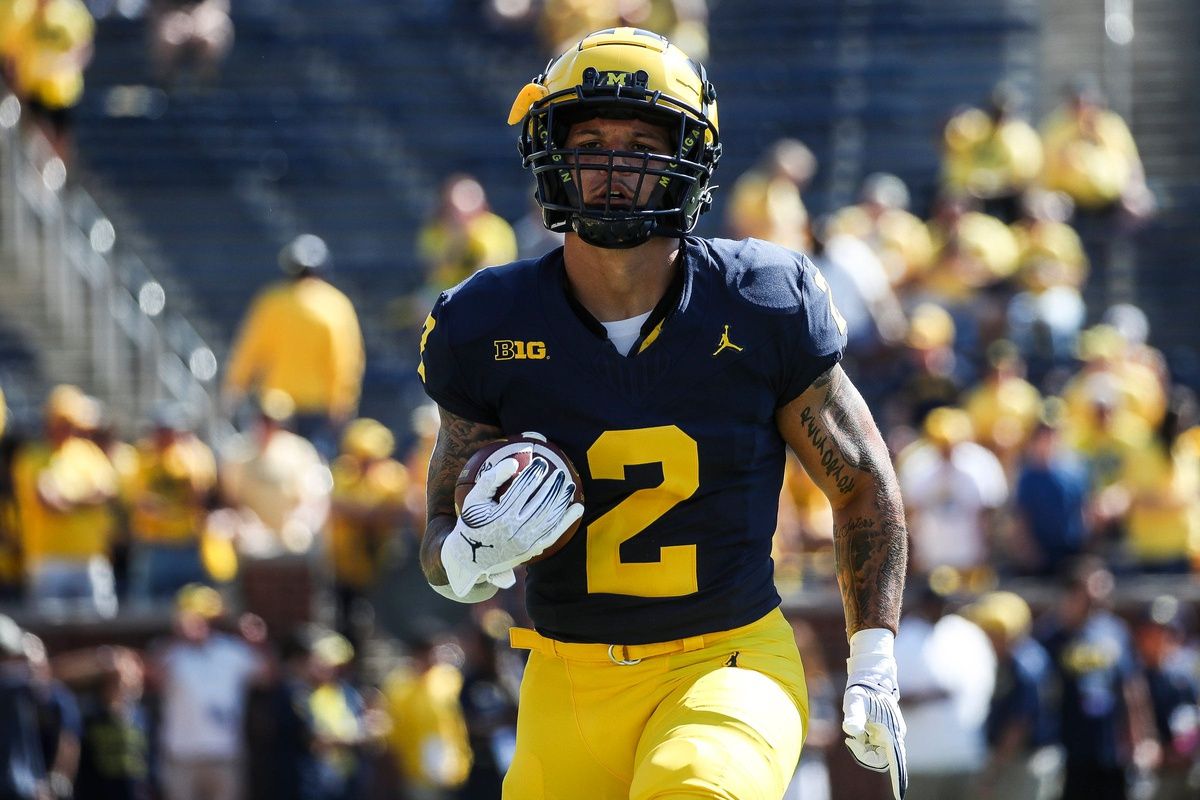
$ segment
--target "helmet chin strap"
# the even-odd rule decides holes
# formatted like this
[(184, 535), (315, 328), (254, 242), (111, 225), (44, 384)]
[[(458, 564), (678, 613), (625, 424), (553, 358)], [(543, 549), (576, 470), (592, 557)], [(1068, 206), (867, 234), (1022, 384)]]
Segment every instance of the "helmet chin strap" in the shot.
[(594, 219), (572, 214), (570, 222), (571, 226), (584, 242), (593, 246), (608, 249), (629, 249), (643, 244), (651, 238), (657, 226), (654, 220), (641, 218), (613, 220), (609, 219)]

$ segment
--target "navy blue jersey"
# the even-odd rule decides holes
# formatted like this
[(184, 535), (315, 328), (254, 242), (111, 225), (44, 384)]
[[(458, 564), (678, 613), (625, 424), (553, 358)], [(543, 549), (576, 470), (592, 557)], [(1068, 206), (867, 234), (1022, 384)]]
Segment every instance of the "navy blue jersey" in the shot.
[(561, 248), (540, 258), (482, 270), (438, 299), (423, 334), (421, 373), (429, 396), (450, 413), (512, 433), (537, 430), (564, 449), (582, 475), (586, 510), (582, 529), (559, 554), (529, 568), (526, 590), (530, 617), (541, 634), (565, 641), (633, 644), (670, 640), (749, 624), (779, 604), (770, 556), (786, 449), (773, 415), (840, 359), (845, 342), (843, 327), (821, 275), (805, 256), (756, 240), (738, 242), (688, 237), (672, 303), (657, 322), (653, 316), (628, 357), (618, 353), (569, 295)]

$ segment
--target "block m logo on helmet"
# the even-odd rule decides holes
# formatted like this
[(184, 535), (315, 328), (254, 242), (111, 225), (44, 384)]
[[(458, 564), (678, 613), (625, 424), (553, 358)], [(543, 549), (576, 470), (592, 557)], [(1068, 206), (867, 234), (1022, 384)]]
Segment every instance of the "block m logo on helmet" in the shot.
[(546, 343), (540, 341), (494, 340), (494, 360), (498, 361), (517, 360), (543, 360), (548, 358)]
[(644, 70), (638, 70), (634, 72), (611, 70), (601, 71), (589, 66), (583, 73), (583, 84), (596, 87), (611, 88), (617, 87), (646, 89), (649, 79), (648, 73)]

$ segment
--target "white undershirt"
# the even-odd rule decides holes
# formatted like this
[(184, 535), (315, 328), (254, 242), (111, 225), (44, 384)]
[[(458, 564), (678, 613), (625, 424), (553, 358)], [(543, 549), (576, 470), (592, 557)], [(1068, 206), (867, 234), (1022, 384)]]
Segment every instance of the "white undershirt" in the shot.
[(642, 326), (649, 317), (651, 312), (622, 320), (602, 323), (612, 344), (622, 356), (627, 356), (630, 350), (640, 335)]

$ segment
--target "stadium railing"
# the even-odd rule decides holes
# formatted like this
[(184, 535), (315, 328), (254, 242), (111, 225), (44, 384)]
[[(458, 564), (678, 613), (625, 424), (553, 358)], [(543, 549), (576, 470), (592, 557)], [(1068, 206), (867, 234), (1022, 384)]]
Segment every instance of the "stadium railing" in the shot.
[(133, 424), (146, 419), (155, 405), (169, 400), (186, 406), (201, 434), (216, 442), (224, 441), (234, 430), (221, 413), (216, 382), (218, 367), (214, 352), (184, 317), (169, 307), (166, 292), (133, 250), (120, 242), (119, 233), (92, 197), (78, 185), (68, 184), (67, 167), (42, 135), (19, 124), (23, 109), (16, 97), (8, 93), (0, 101), (0, 246), (6, 251), (0, 265), (9, 287), (20, 287), (40, 306), (50, 327), (46, 335), (83, 356), (87, 375), (64, 377), (96, 385), (86, 387), (111, 404), (113, 415)]

